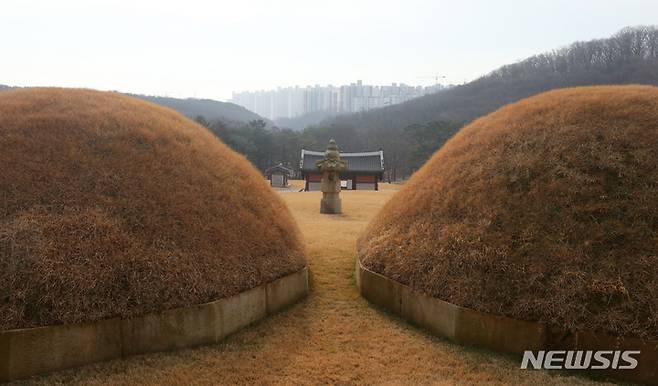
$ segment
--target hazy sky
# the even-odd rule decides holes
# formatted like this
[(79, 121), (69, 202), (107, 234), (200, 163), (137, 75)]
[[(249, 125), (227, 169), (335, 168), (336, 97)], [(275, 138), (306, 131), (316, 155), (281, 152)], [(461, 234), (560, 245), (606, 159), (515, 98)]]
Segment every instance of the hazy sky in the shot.
[(627, 25), (658, 24), (658, 0), (633, 0), (467, 1), (433, 1), (405, 0), (392, 2), (349, 0), (210, 1), (188, 0), (182, 1), (0, 0), (0, 84), (27, 86), (43, 85), (92, 88), (182, 97), (193, 96), (224, 100), (230, 98), (231, 91), (275, 88), (279, 86), (317, 84), (347, 84), (358, 79), (370, 84), (387, 84), (394, 82), (430, 85), (434, 74), (446, 75), (446, 82), (458, 83), (475, 78), (502, 65), (579, 40), (607, 37)]

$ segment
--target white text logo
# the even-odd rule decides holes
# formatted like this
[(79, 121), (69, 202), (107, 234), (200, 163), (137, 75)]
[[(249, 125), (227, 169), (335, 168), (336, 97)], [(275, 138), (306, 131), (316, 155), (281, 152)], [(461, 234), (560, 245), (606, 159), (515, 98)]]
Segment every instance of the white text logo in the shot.
[(523, 357), (521, 368), (526, 370), (529, 366), (534, 369), (587, 369), (592, 370), (615, 369), (623, 370), (636, 368), (638, 364), (637, 358), (632, 357), (639, 355), (641, 351), (615, 351), (611, 350), (593, 351), (571, 351), (525, 351)]

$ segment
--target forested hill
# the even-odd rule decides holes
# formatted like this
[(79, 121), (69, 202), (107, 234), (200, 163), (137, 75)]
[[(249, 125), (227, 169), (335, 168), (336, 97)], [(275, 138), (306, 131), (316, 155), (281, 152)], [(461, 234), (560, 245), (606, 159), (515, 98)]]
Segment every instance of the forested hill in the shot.
[(469, 121), (493, 111), (506, 104), (552, 89), (579, 86), (611, 84), (645, 84), (658, 85), (658, 58), (630, 58), (608, 66), (598, 66), (569, 68), (524, 68), (528, 61), (503, 67), (486, 76), (467, 84), (438, 93), (425, 96), (402, 104), (367, 112), (340, 116), (322, 122), (321, 125), (340, 124), (350, 124), (356, 127), (374, 128), (386, 125), (401, 127), (416, 123), (445, 120), (452, 121)]
[(417, 156), (410, 159), (407, 153), (414, 153), (414, 144), (408, 144), (409, 131), (425, 133), (431, 132), (440, 133), (440, 143), (433, 143), (437, 149), (454, 131), (454, 123), (464, 124), (495, 110), (504, 105), (550, 89), (578, 86), (608, 84), (643, 84), (658, 85), (658, 29), (654, 26), (642, 26), (624, 29), (609, 38), (575, 43), (563, 48), (531, 57), (517, 63), (504, 66), (472, 82), (438, 93), (415, 99), (402, 104), (355, 114), (339, 116), (325, 120), (313, 129), (324, 128), (329, 136), (334, 129), (354, 131), (352, 142), (366, 143), (369, 148), (383, 148), (388, 155), (388, 165), (399, 170), (394, 171), (397, 176), (408, 174), (419, 167), (424, 160), (418, 164), (422, 157)]
[(226, 123), (237, 122), (248, 122), (256, 120), (263, 120), (269, 124), (268, 120), (252, 112), (241, 106), (231, 103), (207, 99), (198, 99), (192, 98), (182, 99), (166, 97), (152, 96), (129, 94), (129, 95), (149, 101), (175, 110), (193, 119), (201, 117), (209, 121), (222, 121)]
[(315, 111), (297, 117), (291, 118), (278, 118), (274, 120), (274, 124), (279, 127), (288, 128), (295, 130), (301, 130), (306, 127), (310, 126), (334, 116), (336, 114), (326, 111)]
[(443, 120), (456, 121), (469, 121), (486, 114), (504, 105), (547, 90), (566, 87), (606, 84), (630, 84), (634, 83), (658, 85), (658, 29), (654, 27), (635, 27), (624, 29), (610, 38), (576, 43), (552, 52), (536, 55), (517, 63), (504, 66), (472, 82), (442, 92), (421, 97), (405, 103), (367, 112), (340, 116), (324, 121), (321, 125), (338, 124), (348, 124), (363, 128), (374, 128), (386, 125), (404, 127), (412, 124)]

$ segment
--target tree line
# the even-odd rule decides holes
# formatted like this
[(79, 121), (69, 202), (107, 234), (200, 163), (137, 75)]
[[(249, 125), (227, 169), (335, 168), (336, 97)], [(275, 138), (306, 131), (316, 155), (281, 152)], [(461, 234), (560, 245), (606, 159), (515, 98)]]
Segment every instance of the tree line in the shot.
[(397, 180), (407, 176), (409, 167), (418, 168), (453, 134), (463, 125), (450, 122), (433, 122), (411, 125), (405, 129), (404, 133), (388, 140), (371, 140), (384, 134), (374, 132), (365, 134), (348, 125), (340, 125), (309, 127), (301, 131), (297, 131), (275, 127), (269, 129), (263, 120), (254, 120), (241, 125), (229, 124), (219, 120), (209, 122), (202, 116), (197, 116), (196, 121), (206, 127), (232, 149), (244, 155), (258, 170), (263, 171), (269, 167), (280, 163), (298, 172), (301, 153), (301, 149), (324, 151), (330, 139), (335, 139), (341, 150), (350, 152), (376, 150), (384, 149), (387, 180)]

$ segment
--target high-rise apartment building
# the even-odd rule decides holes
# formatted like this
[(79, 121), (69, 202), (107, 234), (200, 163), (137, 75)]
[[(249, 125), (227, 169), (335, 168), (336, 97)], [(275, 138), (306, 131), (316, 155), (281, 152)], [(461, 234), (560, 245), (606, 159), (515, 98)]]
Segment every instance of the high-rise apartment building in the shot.
[(394, 83), (388, 86), (380, 86), (364, 85), (360, 79), (357, 83), (336, 87), (331, 85), (325, 86), (287, 87), (269, 91), (239, 92), (233, 92), (231, 101), (273, 121), (278, 118), (293, 118), (314, 112), (341, 113), (359, 112), (401, 103), (424, 95), (442, 90), (446, 87), (438, 84), (430, 87), (412, 86)]

